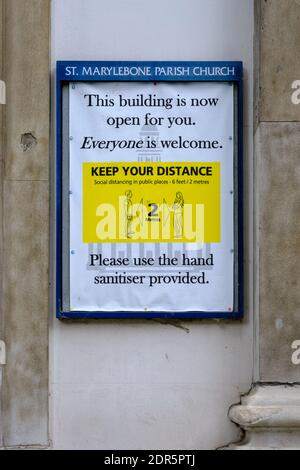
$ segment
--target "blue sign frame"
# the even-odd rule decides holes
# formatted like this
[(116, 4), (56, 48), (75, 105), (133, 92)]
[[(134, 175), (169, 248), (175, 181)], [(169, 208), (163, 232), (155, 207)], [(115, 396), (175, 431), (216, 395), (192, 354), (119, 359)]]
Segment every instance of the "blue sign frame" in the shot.
[[(56, 69), (56, 144), (57, 148), (56, 167), (56, 315), (58, 319), (138, 319), (155, 318), (200, 319), (239, 319), (243, 317), (244, 309), (243, 228), (243, 66), (242, 62), (236, 61), (223, 62), (149, 61), (138, 62), (128, 61), (58, 61)], [(237, 257), (234, 284), (236, 291), (234, 296), (236, 305), (233, 311), (219, 312), (191, 311), (182, 312), (134, 311), (107, 312), (103, 311), (63, 311), (63, 283), (62, 270), (63, 256), (62, 232), (63, 224), (62, 201), (63, 175), (62, 167), (63, 159), (62, 147), (63, 143), (63, 128), (62, 89), (63, 85), (72, 81), (76, 82), (81, 81), (163, 81), (172, 82), (197, 81), (232, 82), (237, 85), (238, 105), (237, 104), (238, 143), (237, 170), (235, 174), (237, 191), (234, 217), (236, 226), (235, 233), (237, 251), (234, 256)]]

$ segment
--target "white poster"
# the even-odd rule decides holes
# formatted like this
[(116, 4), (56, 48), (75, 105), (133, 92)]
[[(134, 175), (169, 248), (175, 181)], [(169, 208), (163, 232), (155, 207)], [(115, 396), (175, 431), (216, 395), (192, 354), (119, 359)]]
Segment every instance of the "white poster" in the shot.
[(135, 82), (76, 82), (69, 85), (69, 122), (70, 136), (69, 159), (70, 212), (70, 310), (122, 312), (134, 311), (143, 313), (148, 311), (175, 312), (232, 312), (234, 304), (233, 172), (234, 121), (233, 110), (233, 86), (226, 82)]

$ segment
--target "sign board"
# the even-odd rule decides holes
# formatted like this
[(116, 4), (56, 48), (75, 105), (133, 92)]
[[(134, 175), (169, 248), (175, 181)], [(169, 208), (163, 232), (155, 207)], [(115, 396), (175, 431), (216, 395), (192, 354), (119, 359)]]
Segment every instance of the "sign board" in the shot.
[(236, 62), (57, 62), (57, 69), (57, 299), (57, 318), (240, 318), (242, 314), (242, 63)]

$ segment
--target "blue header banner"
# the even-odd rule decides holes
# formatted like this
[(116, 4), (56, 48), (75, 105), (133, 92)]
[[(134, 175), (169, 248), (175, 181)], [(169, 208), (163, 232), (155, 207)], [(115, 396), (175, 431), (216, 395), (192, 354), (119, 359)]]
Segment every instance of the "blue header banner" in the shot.
[(198, 81), (241, 81), (243, 71), (242, 62), (160, 62), (156, 62), (106, 61), (100, 62), (92, 61), (57, 61), (57, 71), (58, 79), (62, 81), (82, 81), (86, 80), (101, 81), (110, 81), (108, 80), (121, 81), (135, 80), (142, 81)]

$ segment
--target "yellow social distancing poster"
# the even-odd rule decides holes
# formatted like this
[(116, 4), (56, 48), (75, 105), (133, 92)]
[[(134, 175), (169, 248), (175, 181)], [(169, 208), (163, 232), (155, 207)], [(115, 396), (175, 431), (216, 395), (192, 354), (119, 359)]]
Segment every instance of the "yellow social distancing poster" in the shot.
[(220, 162), (210, 162), (143, 163), (118, 162), (110, 163), (89, 162), (83, 164), (83, 243), (148, 242), (161, 242), (216, 243), (220, 242)]

